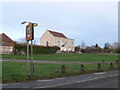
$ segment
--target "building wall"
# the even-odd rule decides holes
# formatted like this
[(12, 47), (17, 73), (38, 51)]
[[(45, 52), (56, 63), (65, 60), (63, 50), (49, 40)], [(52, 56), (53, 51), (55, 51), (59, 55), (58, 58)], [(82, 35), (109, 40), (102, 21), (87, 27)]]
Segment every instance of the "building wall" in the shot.
[[(42, 45), (42, 46), (47, 46), (47, 44), (46, 43), (48, 42), (48, 46), (59, 46), (61, 51), (74, 51), (74, 40), (73, 39), (63, 38), (62, 37), (55, 37), (55, 36), (53, 36), (51, 33), (49, 33), (49, 31), (47, 31), (42, 35), (42, 37), (40, 38), (40, 45)], [(65, 44), (65, 45), (64, 44)], [(64, 45), (64, 46), (63, 45)], [(63, 47), (62, 47), (63, 46)]]
[(40, 45), (45, 46), (47, 46), (47, 42), (48, 42), (48, 46), (54, 46), (54, 43), (55, 39), (52, 34), (50, 34), (47, 30), (42, 36), (40, 39)]
[[(74, 40), (73, 39), (63, 38), (59, 37), (55, 37), (55, 45), (60, 47), (60, 50), (63, 51), (74, 51)], [(63, 47), (63, 45), (64, 45), (64, 46)]]
[(13, 51), (13, 46), (0, 46), (0, 54), (11, 54)]
[(11, 40), (8, 36), (3, 33), (4, 34), (0, 34), (0, 38), (1, 38), (0, 42), (0, 46), (14, 46), (14, 44), (15, 44), (13, 40)]
[(6, 35), (7, 34), (2, 33), (1, 35), (0, 33), (0, 54), (12, 54), (13, 50), (13, 49), (15, 42)]

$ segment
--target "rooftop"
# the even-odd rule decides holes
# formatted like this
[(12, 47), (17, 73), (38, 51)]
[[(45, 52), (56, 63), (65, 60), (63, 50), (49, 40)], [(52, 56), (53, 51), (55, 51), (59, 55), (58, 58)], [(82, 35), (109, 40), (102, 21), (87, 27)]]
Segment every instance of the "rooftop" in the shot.
[(53, 36), (58, 37), (67, 38), (64, 34), (57, 32), (49, 30), (46, 31), (49, 31)]

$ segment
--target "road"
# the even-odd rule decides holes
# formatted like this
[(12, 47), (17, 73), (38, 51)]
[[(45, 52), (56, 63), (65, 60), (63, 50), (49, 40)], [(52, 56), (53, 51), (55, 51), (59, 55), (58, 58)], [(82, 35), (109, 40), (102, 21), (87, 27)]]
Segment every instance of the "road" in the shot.
[(73, 84), (66, 85), (60, 86), (55, 87), (58, 88), (118, 88), (118, 76), (114, 76), (112, 77), (108, 77), (100, 79), (90, 81), (77, 83)]
[(4, 84), (2, 85), (4, 89), (5, 88), (33, 88), (37, 90), (37, 89), (42, 88), (118, 88), (118, 70), (113, 71), (103, 72), (88, 74), (80, 75), (68, 77), (57, 78), (53, 79), (40, 80), (25, 82), (16, 83)]

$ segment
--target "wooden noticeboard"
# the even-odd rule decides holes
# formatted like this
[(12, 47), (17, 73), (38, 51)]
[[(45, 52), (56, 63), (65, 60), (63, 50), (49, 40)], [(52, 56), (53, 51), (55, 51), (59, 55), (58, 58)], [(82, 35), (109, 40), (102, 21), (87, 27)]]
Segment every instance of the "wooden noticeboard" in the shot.
[(26, 40), (28, 41), (29, 40), (33, 40), (34, 38), (34, 31), (33, 24), (32, 23), (28, 23), (30, 24), (26, 26)]

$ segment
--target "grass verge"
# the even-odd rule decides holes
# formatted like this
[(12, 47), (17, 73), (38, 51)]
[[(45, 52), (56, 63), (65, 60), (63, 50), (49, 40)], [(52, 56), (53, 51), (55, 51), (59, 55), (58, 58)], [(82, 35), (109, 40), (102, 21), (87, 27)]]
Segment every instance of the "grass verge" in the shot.
[[(53, 64), (39, 63), (35, 63), (35, 69), (34, 76), (33, 80), (42, 79), (54, 78), (58, 77), (67, 76), (76, 75), (80, 75), (86, 73), (90, 73), (97, 72), (99, 71), (97, 67), (97, 64), (86, 64), (84, 65), (85, 69), (85, 71), (83, 72), (80, 71), (80, 65), (82, 64)], [(5, 83), (18, 82), (29, 81), (30, 79), (29, 80), (28, 67), (28, 63), (24, 62), (2, 62), (2, 82)], [(116, 63), (113, 64), (113, 69), (110, 68), (110, 64), (101, 64), (102, 68), (102, 71), (106, 71), (111, 70), (118, 69), (118, 64)], [(61, 73), (61, 66), (64, 65), (65, 65), (66, 69), (66, 72), (63, 76)], [(60, 73), (56, 73), (57, 70)]]
[[(38, 54), (40, 55), (35, 55), (33, 56), (34, 60), (40, 60), (55, 61), (114, 61), (118, 60), (118, 54)], [(15, 54), (12, 54), (8, 55), (2, 55), (2, 58), (5, 59), (26, 59), (26, 55), (19, 55)]]

